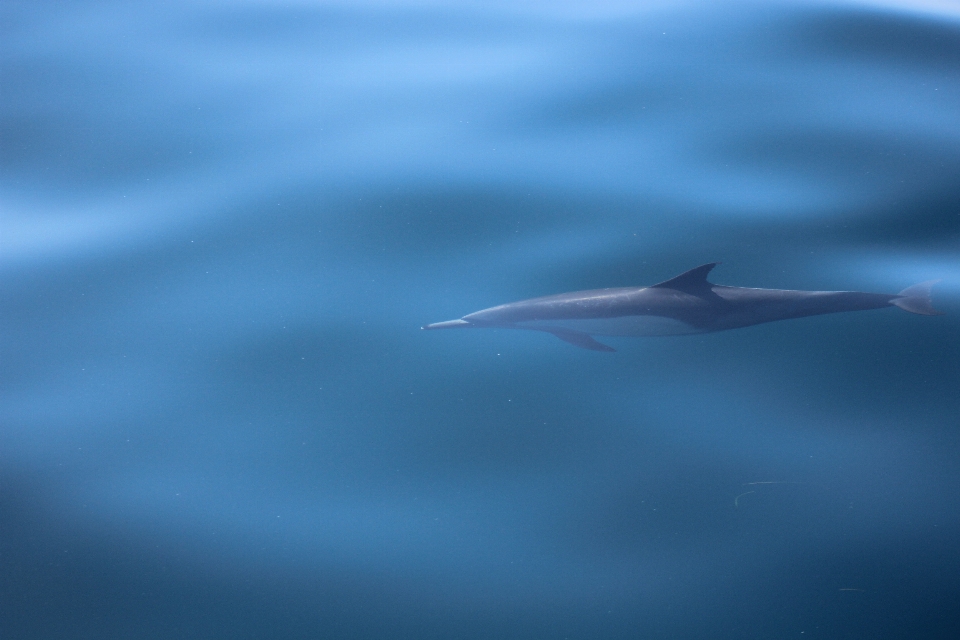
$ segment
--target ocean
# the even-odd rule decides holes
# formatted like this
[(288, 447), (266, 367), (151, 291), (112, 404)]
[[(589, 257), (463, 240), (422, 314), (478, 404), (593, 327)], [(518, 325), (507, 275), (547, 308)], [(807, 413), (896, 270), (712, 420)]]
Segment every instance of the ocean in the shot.
[[(351, 0), (67, 2), (5, 0), (0, 18), (0, 638), (35, 639), (863, 639), (960, 637), (960, 89), (960, 10), (955, 3), (913, 0), (722, 2)], [(891, 309), (827, 315), (691, 336), (603, 339), (616, 353), (583, 350), (534, 330), (421, 331), (419, 327), (511, 301), (575, 290), (650, 285), (713, 261), (712, 282), (732, 286), (890, 293), (935, 278), (934, 304), (944, 315), (922, 316)]]

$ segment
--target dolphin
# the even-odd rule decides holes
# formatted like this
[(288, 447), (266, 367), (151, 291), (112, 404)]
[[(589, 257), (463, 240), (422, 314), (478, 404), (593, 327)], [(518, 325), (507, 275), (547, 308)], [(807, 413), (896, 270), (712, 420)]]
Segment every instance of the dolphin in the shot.
[(692, 269), (666, 281), (647, 287), (629, 287), (579, 291), (524, 300), (477, 311), (459, 319), (429, 324), (421, 329), (482, 328), (526, 329), (549, 333), (564, 341), (581, 348), (609, 352), (614, 350), (591, 336), (662, 336), (715, 332), (780, 320), (840, 312), (876, 309), (894, 306), (912, 313), (924, 315), (942, 315), (931, 305), (930, 290), (938, 280), (923, 282), (907, 288), (896, 294), (887, 294), (847, 291), (813, 291), (746, 288), (711, 284), (707, 279), (708, 274), (718, 263), (710, 263)]

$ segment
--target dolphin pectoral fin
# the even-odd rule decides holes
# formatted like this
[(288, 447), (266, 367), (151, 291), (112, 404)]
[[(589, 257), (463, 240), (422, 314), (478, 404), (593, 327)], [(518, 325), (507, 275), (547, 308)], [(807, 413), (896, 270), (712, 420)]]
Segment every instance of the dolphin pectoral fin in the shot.
[(568, 343), (581, 348), (597, 351), (614, 352), (614, 349), (597, 341), (585, 333), (574, 331), (548, 331), (558, 338)]
[(897, 297), (890, 301), (891, 304), (909, 312), (922, 315), (943, 315), (943, 313), (937, 310), (932, 306), (931, 293), (932, 287), (940, 280), (933, 280), (920, 283), (907, 288), (897, 294)]

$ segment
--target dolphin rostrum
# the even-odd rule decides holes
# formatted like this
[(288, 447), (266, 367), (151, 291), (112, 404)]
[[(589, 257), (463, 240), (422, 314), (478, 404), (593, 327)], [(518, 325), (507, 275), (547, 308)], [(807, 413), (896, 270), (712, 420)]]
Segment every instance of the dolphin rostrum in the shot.
[(746, 288), (717, 285), (708, 282), (707, 275), (719, 263), (709, 263), (693, 269), (664, 282), (647, 287), (612, 288), (574, 292), (530, 299), (481, 310), (458, 319), (426, 325), (423, 329), (472, 328), (504, 328), (536, 330), (552, 334), (562, 340), (581, 348), (610, 352), (614, 349), (595, 340), (592, 336), (662, 336), (714, 332), (779, 320), (838, 312), (866, 310), (895, 306), (909, 312), (924, 315), (941, 315), (931, 304), (930, 291), (936, 280), (916, 284), (896, 294), (885, 294), (847, 291), (810, 291)]

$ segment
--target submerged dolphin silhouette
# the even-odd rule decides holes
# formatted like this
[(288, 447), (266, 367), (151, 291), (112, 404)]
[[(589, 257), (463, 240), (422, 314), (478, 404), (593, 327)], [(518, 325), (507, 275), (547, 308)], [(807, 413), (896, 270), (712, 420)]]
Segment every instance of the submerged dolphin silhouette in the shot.
[(475, 328), (503, 328), (535, 330), (550, 333), (564, 341), (582, 348), (600, 351), (615, 351), (590, 336), (658, 336), (713, 332), (779, 320), (846, 311), (857, 311), (895, 306), (912, 313), (924, 315), (941, 315), (931, 306), (930, 291), (937, 280), (916, 284), (895, 295), (845, 291), (809, 291), (745, 288), (716, 285), (707, 281), (707, 274), (719, 263), (709, 263), (691, 270), (664, 282), (648, 287), (613, 288), (573, 292), (525, 300), (481, 310), (459, 319), (426, 325), (422, 329)]

